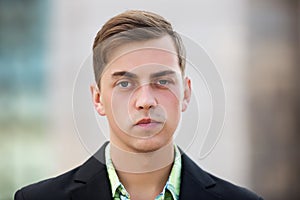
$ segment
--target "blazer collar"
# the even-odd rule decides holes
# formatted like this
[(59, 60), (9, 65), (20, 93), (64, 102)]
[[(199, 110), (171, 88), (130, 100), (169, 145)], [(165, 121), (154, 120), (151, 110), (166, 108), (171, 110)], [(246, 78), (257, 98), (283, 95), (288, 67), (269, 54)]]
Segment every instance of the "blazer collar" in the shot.
[(87, 199), (91, 200), (108, 199), (106, 200), (112, 199), (111, 192), (110, 182), (109, 181), (105, 164), (105, 148), (108, 143), (107, 141), (93, 156), (82, 165), (76, 173), (74, 178), (75, 186), (72, 190), (71, 194), (72, 200), (78, 200)]
[[(71, 194), (73, 200), (78, 200), (87, 199), (91, 200), (108, 199), (112, 199), (111, 193), (111, 189), (105, 164), (105, 148), (108, 143), (107, 141), (96, 153), (79, 168), (75, 175), (74, 179), (74, 183)], [(182, 157), (182, 170), (181, 175), (180, 200), (188, 199), (204, 199), (208, 200), (213, 199), (211, 193), (207, 189), (214, 187), (216, 184), (214, 180), (185, 154), (183, 152)]]
[(212, 191), (208, 190), (216, 185), (216, 182), (210, 177), (208, 173), (203, 170), (195, 163), (185, 154), (182, 154), (182, 165), (181, 182), (180, 195), (179, 199), (182, 200), (187, 199), (185, 200), (194, 199), (203, 199), (207, 200), (216, 199), (216, 197), (214, 193), (212, 196)]

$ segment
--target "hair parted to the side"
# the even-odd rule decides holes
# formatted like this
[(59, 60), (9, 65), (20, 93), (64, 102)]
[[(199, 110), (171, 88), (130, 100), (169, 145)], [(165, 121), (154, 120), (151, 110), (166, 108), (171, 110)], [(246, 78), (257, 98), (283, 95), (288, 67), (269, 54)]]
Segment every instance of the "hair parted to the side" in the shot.
[(185, 68), (185, 49), (181, 39), (180, 35), (174, 31), (171, 24), (165, 19), (161, 16), (152, 12), (136, 10), (129, 10), (118, 15), (112, 18), (105, 23), (96, 35), (93, 46), (93, 63), (95, 79), (98, 86), (100, 89), (100, 82), (102, 74), (107, 63), (108, 63), (109, 53), (113, 51), (113, 49), (123, 44), (136, 41), (143, 41), (153, 39), (157, 39), (166, 35), (169, 35), (173, 40), (177, 51), (179, 66), (181, 70), (182, 74), (184, 74)]

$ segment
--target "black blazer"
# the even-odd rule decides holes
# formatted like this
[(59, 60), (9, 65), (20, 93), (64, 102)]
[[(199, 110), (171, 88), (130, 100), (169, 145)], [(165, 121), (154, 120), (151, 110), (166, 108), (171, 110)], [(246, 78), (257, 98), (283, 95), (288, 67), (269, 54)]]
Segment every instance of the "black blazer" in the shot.
[[(82, 165), (72, 170), (57, 177), (42, 181), (25, 187), (17, 191), (14, 198), (16, 200), (112, 200), (110, 183), (108, 177), (106, 166), (102, 163), (105, 163), (105, 149), (106, 143), (101, 147), (99, 151)], [(258, 196), (249, 190), (234, 185), (226, 181), (216, 177), (204, 171), (195, 164), (187, 155), (183, 154), (182, 157), (182, 168), (180, 194), (180, 200), (193, 200), (197, 199), (206, 200), (263, 200)]]

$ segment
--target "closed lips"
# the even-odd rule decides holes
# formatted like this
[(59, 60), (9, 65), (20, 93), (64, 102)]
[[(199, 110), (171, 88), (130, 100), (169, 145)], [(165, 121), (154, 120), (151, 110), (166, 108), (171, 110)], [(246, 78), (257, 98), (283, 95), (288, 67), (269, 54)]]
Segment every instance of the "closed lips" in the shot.
[(143, 119), (137, 122), (136, 125), (143, 124), (156, 123), (160, 123), (156, 121), (149, 118), (145, 118), (147, 119)]

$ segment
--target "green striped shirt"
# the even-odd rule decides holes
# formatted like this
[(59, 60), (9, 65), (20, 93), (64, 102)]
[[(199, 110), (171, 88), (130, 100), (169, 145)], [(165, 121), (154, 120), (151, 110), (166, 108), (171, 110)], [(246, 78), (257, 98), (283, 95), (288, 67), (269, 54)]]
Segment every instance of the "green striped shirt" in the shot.
[[(171, 172), (162, 192), (157, 196), (156, 196), (155, 200), (178, 200), (179, 198), (180, 189), (181, 173), (181, 156), (178, 148), (177, 145), (174, 145), (175, 149), (175, 157)], [(105, 150), (105, 156), (106, 164), (108, 175), (110, 181), (112, 192), (112, 196), (114, 200), (130, 200), (130, 196), (123, 185), (120, 181), (115, 170), (110, 154), (110, 144), (108, 144)]]

